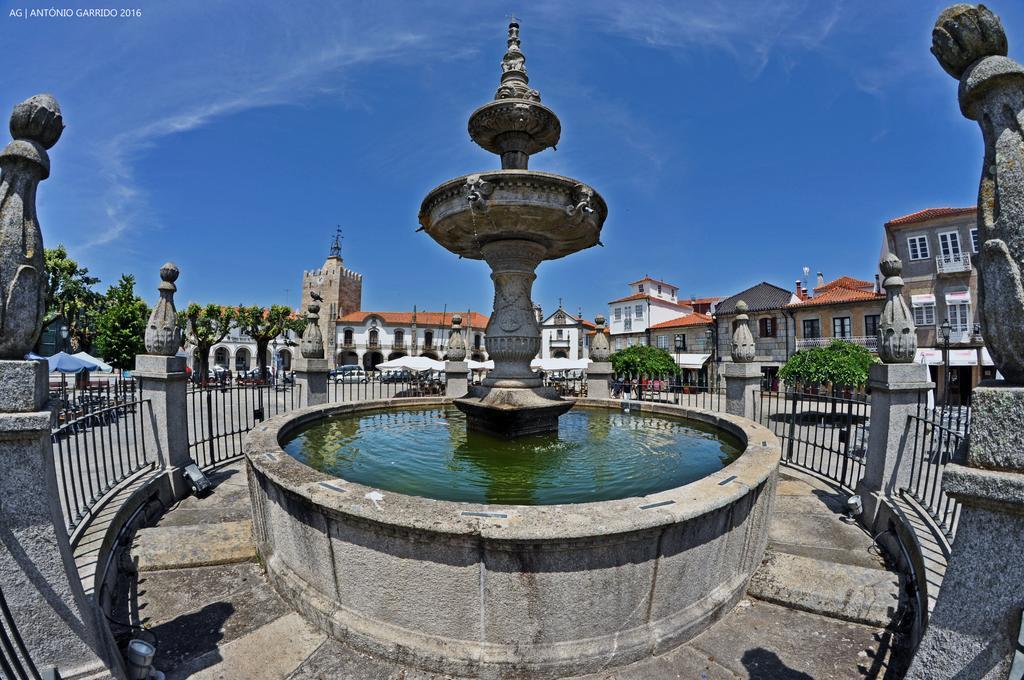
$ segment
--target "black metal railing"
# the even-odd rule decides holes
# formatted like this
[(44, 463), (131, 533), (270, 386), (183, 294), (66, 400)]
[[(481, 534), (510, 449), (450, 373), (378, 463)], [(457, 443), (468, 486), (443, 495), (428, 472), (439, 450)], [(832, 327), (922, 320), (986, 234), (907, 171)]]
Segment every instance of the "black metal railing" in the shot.
[(814, 393), (799, 391), (778, 392), (762, 390), (755, 394), (755, 420), (772, 430), (780, 440), (784, 463), (809, 470), (852, 490), (863, 476), (867, 452), (870, 417), (870, 398), (862, 392), (829, 390), (825, 393)]
[(566, 397), (587, 397), (587, 379), (585, 373), (579, 372), (570, 372), (558, 371), (556, 372), (541, 372), (544, 386), (554, 387), (559, 396)]
[(276, 384), (252, 384), (216, 385), (196, 388), (189, 391), (187, 398), (187, 413), (190, 455), (202, 469), (214, 467), (241, 456), (244, 437), (258, 422), (303, 406), (301, 387), (289, 382), (280, 382)]
[(41, 676), (28, 651), (3, 593), (2, 587), (0, 587), (0, 677), (15, 680), (41, 680)]
[(51, 432), (53, 455), (61, 506), (67, 530), (73, 541), (78, 530), (102, 502), (125, 483), (143, 471), (156, 466), (156, 454), (148, 449), (144, 423), (151, 416), (150, 400), (141, 398), (134, 401), (118, 403), (86, 412), (62, 424)]
[(94, 411), (114, 405), (134, 401), (137, 397), (137, 386), (135, 380), (131, 379), (116, 378), (108, 380), (91, 380), (84, 384), (79, 384), (73, 378), (51, 383), (49, 387), (50, 401), (55, 408), (58, 426)]
[(959, 517), (960, 503), (945, 493), (942, 484), (945, 467), (953, 458), (954, 453), (964, 444), (969, 431), (970, 415), (969, 409), (957, 408), (953, 411), (941, 408), (928, 409), (924, 403), (919, 403), (917, 414), (908, 416), (904, 454), (910, 456), (911, 471), (907, 486), (899, 491), (914, 499), (932, 518), (950, 541), (954, 538)]
[(613, 399), (659, 402), (712, 411), (724, 411), (726, 406), (724, 383), (715, 375), (709, 380), (687, 381), (679, 376), (662, 375), (660, 376), (612, 376), (609, 386), (609, 394)]
[(328, 401), (333, 403), (338, 402), (354, 402), (406, 397), (441, 396), (445, 395), (446, 383), (443, 375), (432, 372), (416, 372), (398, 370), (394, 371), (355, 371), (339, 372), (328, 379)]

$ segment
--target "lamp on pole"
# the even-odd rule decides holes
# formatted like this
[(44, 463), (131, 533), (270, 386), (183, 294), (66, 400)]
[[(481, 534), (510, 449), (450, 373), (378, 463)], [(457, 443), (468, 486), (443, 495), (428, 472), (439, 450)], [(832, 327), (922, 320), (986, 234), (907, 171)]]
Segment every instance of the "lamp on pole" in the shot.
[[(274, 338), (271, 343), (271, 358), (272, 368), (274, 369), (273, 373), (275, 376), (277, 375), (278, 371), (277, 352), (278, 343), (277, 338)], [(269, 376), (262, 376), (265, 380), (269, 380)], [(276, 377), (275, 378), (276, 383)]]
[[(685, 348), (685, 336), (680, 333), (674, 334), (674, 347), (676, 355), (676, 363), (678, 368), (680, 361), (680, 354)], [(681, 374), (680, 375), (680, 384), (682, 383)]]
[(943, 343), (944, 359), (944, 406), (949, 406), (949, 384), (950, 378), (949, 351), (951, 331), (951, 325), (947, 317), (940, 327), (940, 332)]
[(709, 367), (706, 372), (707, 382), (709, 389), (712, 383), (711, 376), (711, 372), (714, 368), (714, 357), (715, 353), (714, 334), (713, 328), (709, 326), (706, 330), (705, 333), (706, 348), (710, 348)]

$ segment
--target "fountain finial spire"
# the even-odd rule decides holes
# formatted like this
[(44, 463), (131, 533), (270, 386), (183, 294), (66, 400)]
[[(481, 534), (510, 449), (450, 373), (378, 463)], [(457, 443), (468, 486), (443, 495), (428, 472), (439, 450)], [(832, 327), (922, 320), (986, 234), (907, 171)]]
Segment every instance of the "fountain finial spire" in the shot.
[(500, 85), (495, 95), (496, 100), (511, 98), (540, 102), (541, 98), (538, 91), (528, 86), (529, 80), (526, 70), (525, 63), (526, 58), (521, 49), (518, 20), (513, 17), (510, 22), (508, 28), (507, 49), (501, 61), (502, 72)]

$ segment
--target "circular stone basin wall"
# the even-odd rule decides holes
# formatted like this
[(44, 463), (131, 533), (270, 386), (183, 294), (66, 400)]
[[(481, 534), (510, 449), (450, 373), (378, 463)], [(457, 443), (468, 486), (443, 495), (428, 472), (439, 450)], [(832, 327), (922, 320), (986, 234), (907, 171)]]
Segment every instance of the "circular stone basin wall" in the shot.
[[(641, 404), (640, 410), (686, 417), (724, 430), (745, 444), (744, 453), (724, 468), (690, 484), (646, 496), (590, 503), (523, 506), (489, 505), (436, 500), (384, 491), (320, 473), (286, 454), (279, 444), (310, 423), (337, 414), (409, 405), (440, 405), (450, 399), (409, 399), (311, 407), (271, 419), (256, 427), (246, 439), (256, 546), (277, 591), (313, 623), (336, 638), (373, 654), (438, 672), (479, 677), (561, 677), (623, 664), (666, 651), (701, 632), (736, 604), (764, 553), (779, 461), (779, 443), (769, 430), (746, 419), (663, 404)], [(619, 408), (618, 400), (578, 400), (583, 406)]]

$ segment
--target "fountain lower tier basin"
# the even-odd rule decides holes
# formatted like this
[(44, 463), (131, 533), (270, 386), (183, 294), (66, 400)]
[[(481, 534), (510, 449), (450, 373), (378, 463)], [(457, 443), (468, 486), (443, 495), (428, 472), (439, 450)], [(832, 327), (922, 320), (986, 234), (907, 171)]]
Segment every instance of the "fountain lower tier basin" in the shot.
[(558, 431), (559, 417), (571, 409), (575, 403), (559, 397), (556, 390), (550, 387), (526, 388), (511, 388), (471, 386), (466, 397), (456, 399), (453, 404), (466, 415), (469, 429), (505, 438), (512, 438)]
[(433, 189), (422, 202), (419, 215), (420, 224), (433, 239), (452, 252), (466, 258), (483, 259), (482, 246), (493, 241), (516, 239), (531, 241), (545, 247), (544, 259), (556, 259), (596, 245), (607, 213), (607, 207), (602, 197), (588, 186), (572, 178), (532, 170), (495, 170), (455, 178)]
[[(245, 441), (257, 550), (277, 591), (319, 629), (361, 650), (434, 672), (475, 677), (556, 677), (593, 672), (661, 653), (702, 632), (737, 603), (763, 556), (779, 461), (779, 442), (766, 428), (742, 418), (662, 404), (632, 405), (642, 414), (684, 418), (737, 439), (744, 451), (725, 466), (693, 482), (643, 495), (596, 502), (535, 505), (453, 502), (394, 492), (316, 470), (287, 454), (280, 444), (319, 423), (344, 414), (399, 413), (411, 407), (451, 408), (451, 399), (432, 398), (311, 407), (271, 419), (253, 429)], [(617, 400), (578, 400), (576, 405), (622, 415)], [(654, 426), (647, 428), (652, 443), (662, 436)]]

